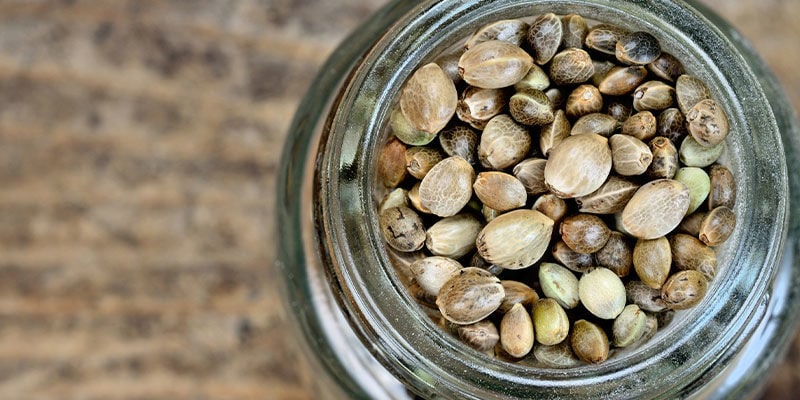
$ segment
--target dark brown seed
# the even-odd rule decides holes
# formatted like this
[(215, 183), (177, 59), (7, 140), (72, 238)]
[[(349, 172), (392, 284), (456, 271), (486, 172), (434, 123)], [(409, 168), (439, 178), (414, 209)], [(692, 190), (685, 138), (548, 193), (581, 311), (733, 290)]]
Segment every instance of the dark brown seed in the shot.
[(647, 65), (649, 71), (658, 78), (673, 82), (681, 75), (685, 73), (684, 67), (680, 61), (671, 54), (662, 51), (660, 56)]
[(658, 136), (651, 140), (650, 147), (653, 157), (652, 161), (647, 172), (648, 176), (655, 178), (673, 178), (677, 172), (679, 166), (678, 153), (676, 148), (672, 142), (665, 137)]
[(564, 219), (560, 226), (560, 232), (562, 240), (574, 251), (580, 253), (594, 253), (600, 250), (608, 241), (610, 234), (610, 230), (604, 222), (597, 216), (590, 214), (575, 214)]
[(556, 224), (560, 222), (568, 210), (566, 202), (553, 194), (548, 193), (541, 196), (534, 202), (532, 209), (540, 212), (552, 219)]
[(661, 297), (661, 290), (652, 288), (640, 281), (634, 280), (626, 283), (625, 285), (627, 301), (640, 307), (642, 310), (650, 312), (659, 312), (666, 309), (666, 305)]
[(616, 44), (615, 51), (616, 58), (623, 64), (632, 65), (645, 65), (654, 61), (661, 53), (661, 49), (657, 39), (649, 33), (640, 31), (627, 34), (620, 37)]
[(637, 87), (633, 95), (633, 106), (637, 111), (650, 110), (662, 110), (668, 108), (673, 105), (675, 90), (671, 86), (659, 81), (648, 81)]
[(598, 364), (607, 360), (610, 346), (606, 333), (598, 326), (588, 321), (582, 319), (577, 321), (573, 324), (572, 335), (570, 341), (575, 355), (584, 362)]
[(551, 150), (563, 141), (563, 140), (570, 135), (571, 125), (563, 110), (559, 109), (554, 113), (554, 119), (551, 123), (547, 124), (541, 128), (539, 138), (540, 150), (545, 157), (548, 157)]
[(621, 133), (627, 135), (634, 137), (644, 142), (650, 141), (656, 134), (657, 120), (655, 116), (649, 111), (640, 111), (630, 117), (622, 124)]
[(629, 67), (615, 67), (610, 70), (601, 81), (598, 86), (599, 91), (605, 95), (620, 96), (632, 93), (647, 77), (647, 71), (645, 67), (641, 66), (631, 66)]
[(701, 224), (699, 232), (699, 239), (708, 246), (717, 246), (725, 242), (732, 233), (735, 227), (736, 221), (736, 215), (731, 209), (725, 206), (720, 206), (708, 212)]
[(617, 66), (616, 64), (610, 61), (606, 60), (599, 60), (593, 59), (593, 63), (595, 71), (591, 79), (591, 83), (595, 86), (599, 87), (599, 86), (602, 81), (611, 70)]
[(547, 159), (540, 159), (532, 158), (524, 160), (515, 166), (513, 170), (514, 175), (523, 185), (528, 194), (535, 195), (546, 193), (548, 190), (544, 180), (544, 169)]
[(456, 114), (459, 119), (476, 129), (483, 130), (490, 119), (501, 112), (507, 103), (507, 95), (503, 89), (483, 89), (469, 86), (465, 89), (460, 96), (456, 110)]
[(378, 167), (378, 176), (385, 187), (390, 188), (397, 187), (403, 180), (406, 176), (406, 159), (405, 157), (406, 147), (396, 136), (391, 136), (381, 150)]
[(627, 277), (630, 271), (632, 265), (632, 250), (630, 245), (626, 239), (623, 233), (615, 231), (611, 231), (607, 243), (595, 254), (595, 258), (599, 266), (607, 268), (616, 274), (620, 277)]
[(548, 97), (540, 90), (530, 88), (513, 94), (509, 101), (509, 108), (511, 116), (518, 122), (525, 125), (541, 126), (553, 122), (554, 118), (553, 107)]
[(560, 19), (554, 13), (548, 13), (539, 16), (534, 19), (531, 24), (527, 36), (528, 42), (535, 55), (535, 62), (540, 65), (544, 65), (552, 59), (560, 45), (562, 40), (563, 27)]
[(704, 277), (700, 272), (692, 270), (684, 270), (676, 273), (668, 278), (661, 290), (663, 299), (668, 308), (678, 310), (691, 308), (698, 304), (705, 296), (709, 285)]
[(700, 229), (700, 225), (705, 217), (706, 213), (701, 211), (697, 211), (685, 217), (681, 223), (678, 228), (680, 232), (686, 233), (694, 237), (698, 237)]
[(379, 220), (382, 234), (387, 243), (393, 248), (402, 252), (411, 252), (421, 249), (425, 242), (426, 237), (425, 228), (419, 215), (408, 207), (395, 207), (386, 210), (381, 214)]
[(631, 115), (633, 110), (632, 104), (618, 100), (614, 100), (608, 103), (606, 112), (617, 120), (622, 123), (626, 121)]
[(584, 115), (601, 111), (603, 106), (603, 98), (599, 91), (595, 86), (588, 84), (584, 84), (577, 87), (571, 92), (567, 99), (566, 106), (566, 113), (568, 117), (573, 118), (580, 117)]
[(687, 132), (685, 125), (685, 118), (678, 108), (669, 108), (659, 113), (656, 129), (656, 135), (666, 137), (671, 140), (674, 144), (681, 143)]
[(576, 198), (576, 203), (580, 207), (579, 211), (588, 213), (599, 214), (613, 214), (621, 211), (640, 186), (628, 180), (612, 175), (596, 191), (588, 195)]
[(727, 136), (729, 132), (729, 123), (725, 112), (717, 103), (710, 99), (705, 99), (693, 106), (686, 115), (686, 121), (688, 125), (688, 131), (697, 142), (706, 147), (712, 147), (722, 142)]
[(580, 273), (584, 273), (589, 271), (594, 268), (593, 258), (591, 254), (581, 253), (574, 252), (564, 241), (558, 241), (554, 246), (552, 252), (553, 256), (560, 264), (573, 271)]
[(482, 42), (493, 40), (498, 40), (507, 42), (515, 45), (520, 46), (526, 35), (528, 28), (528, 24), (521, 20), (517, 19), (508, 19), (494, 22), (486, 25), (477, 30), (465, 43), (464, 48), (468, 49)]
[(474, 166), (477, 162), (477, 157), (478, 135), (474, 130), (462, 125), (456, 125), (451, 128), (443, 130), (439, 135), (439, 139), (440, 145), (444, 151), (448, 156), (459, 156), (463, 158), (468, 162)]
[(581, 48), (583, 45), (588, 32), (588, 27), (586, 21), (582, 16), (575, 14), (570, 14), (562, 17), (562, 42), (563, 48)]
[(552, 105), (554, 109), (561, 109), (565, 101), (565, 94), (561, 89), (553, 87), (555, 88), (550, 88), (545, 91), (545, 93), (550, 100)]
[(717, 269), (717, 260), (715, 251), (700, 241), (697, 237), (682, 233), (678, 233), (669, 238), (673, 264), (678, 270), (694, 270), (702, 273), (706, 280), (710, 281), (715, 277)]
[(605, 137), (609, 137), (619, 129), (620, 125), (619, 121), (607, 114), (597, 112), (584, 115), (577, 120), (573, 125), (569, 135), (592, 134), (596, 134)]
[(491, 264), (481, 257), (479, 253), (476, 252), (470, 260), (469, 266), (472, 267), (483, 269), (496, 276), (500, 274), (504, 269), (496, 265)]
[(526, 307), (529, 307), (539, 299), (537, 292), (527, 285), (521, 282), (513, 280), (500, 280), (505, 292), (505, 296), (499, 309), (503, 313), (507, 313), (512, 308), (514, 304), (520, 304)]
[(590, 29), (586, 37), (585, 42), (586, 46), (591, 49), (608, 55), (616, 55), (616, 45), (620, 38), (628, 33), (627, 31), (617, 26), (605, 24), (601, 24)]
[(720, 206), (725, 206), (733, 210), (736, 199), (736, 182), (732, 173), (724, 166), (717, 164), (713, 164), (709, 170), (710, 185), (711, 186), (707, 201), (708, 209), (712, 210)]
[(550, 68), (550, 77), (553, 83), (557, 85), (570, 85), (583, 83), (590, 79), (594, 73), (594, 67), (591, 58), (587, 52), (581, 49), (573, 48), (569, 48), (560, 52), (553, 57)]

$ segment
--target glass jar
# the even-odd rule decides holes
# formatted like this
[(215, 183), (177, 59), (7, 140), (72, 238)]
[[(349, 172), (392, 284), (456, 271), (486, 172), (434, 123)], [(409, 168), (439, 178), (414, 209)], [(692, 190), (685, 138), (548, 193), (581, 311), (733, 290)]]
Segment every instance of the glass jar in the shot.
[[(768, 369), (778, 361), (795, 331), (799, 308), (800, 272), (795, 253), (800, 250), (800, 175), (786, 171), (800, 171), (800, 128), (777, 82), (737, 32), (707, 9), (692, 2), (661, 0), (501, 0), (476, 2), (453, 0), (413, 2), (398, 0), (391, 2), (345, 41), (324, 65), (298, 110), (285, 147), (278, 185), (278, 266), (284, 277), (284, 298), (314, 369), (320, 398), (409, 398), (411, 392), (426, 398), (600, 398), (747, 397), (756, 393)], [(655, 34), (665, 50), (682, 60), (688, 72), (706, 81), (714, 97), (728, 112), (732, 133), (727, 140), (725, 163), (737, 178), (737, 230), (719, 252), (719, 272), (702, 304), (677, 314), (674, 321), (647, 343), (631, 352), (619, 351), (605, 363), (560, 370), (524, 366), (493, 360), (467, 347), (441, 330), (412, 299), (395, 273), (380, 236), (374, 199), (376, 155), (386, 137), (385, 125), (400, 87), (413, 71), (487, 22), (501, 19), (529, 17), (547, 12), (580, 14), (589, 18)]]

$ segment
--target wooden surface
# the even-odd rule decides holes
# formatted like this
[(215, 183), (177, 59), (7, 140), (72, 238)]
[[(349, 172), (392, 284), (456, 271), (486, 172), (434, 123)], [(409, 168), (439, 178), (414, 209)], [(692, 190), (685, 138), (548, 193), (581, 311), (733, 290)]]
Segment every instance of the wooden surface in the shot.
[[(306, 385), (315, 376), (298, 366), (292, 333), (280, 318), (281, 304), (275, 289), (277, 274), (272, 270), (274, 186), (281, 145), (295, 107), (317, 69), (338, 41), (386, 0), (210, 0), (40, 1), (0, 0), (0, 399), (312, 399)], [(800, 2), (789, 0), (706, 0), (748, 37), (780, 78), (796, 107), (800, 104), (800, 74), (798, 49)], [(800, 387), (800, 344), (797, 340), (785, 363), (776, 370), (768, 390), (770, 397), (797, 392)]]

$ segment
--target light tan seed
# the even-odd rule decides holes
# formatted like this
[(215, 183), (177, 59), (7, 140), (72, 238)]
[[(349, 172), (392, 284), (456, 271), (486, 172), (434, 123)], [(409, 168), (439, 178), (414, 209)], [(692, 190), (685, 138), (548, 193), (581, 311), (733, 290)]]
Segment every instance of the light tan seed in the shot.
[(524, 357), (531, 351), (534, 341), (534, 327), (530, 316), (526, 309), (520, 304), (515, 304), (510, 311), (505, 314), (502, 319), (500, 325), (500, 343), (504, 351), (513, 357), (518, 358)]
[(443, 256), (453, 258), (459, 258), (466, 255), (474, 249), (476, 238), (483, 225), (476, 217), (468, 213), (464, 213), (444, 218), (431, 225), (426, 232), (426, 247), (433, 255)]
[(675, 92), (674, 88), (660, 81), (648, 81), (637, 87), (633, 95), (633, 106), (637, 111), (652, 110), (663, 110), (672, 106), (674, 102)]
[(622, 225), (627, 232), (640, 239), (653, 239), (664, 236), (678, 226), (689, 206), (689, 190), (680, 182), (669, 179), (659, 179), (647, 183), (639, 188), (622, 211)]
[(580, 117), (584, 115), (601, 111), (603, 106), (603, 99), (601, 94), (597, 88), (593, 85), (587, 84), (583, 84), (575, 88), (570, 94), (567, 99), (566, 106), (566, 113), (568, 117), (573, 118)]
[(552, 150), (545, 167), (545, 181), (552, 192), (561, 198), (572, 198), (586, 195), (595, 191), (604, 183), (609, 174), (612, 164), (611, 152), (607, 139), (599, 135), (589, 133), (567, 137)]
[(554, 345), (562, 342), (568, 335), (570, 326), (570, 322), (564, 310), (555, 299), (549, 298), (543, 298), (535, 302), (532, 311), (534, 329), (536, 342), (545, 345)]
[(542, 90), (529, 88), (512, 95), (509, 101), (509, 111), (514, 120), (524, 125), (541, 126), (553, 122), (554, 118), (553, 108), (549, 99)]
[(706, 245), (695, 236), (691, 236), (683, 233), (678, 233), (669, 238), (672, 253), (673, 265), (679, 270), (694, 270), (700, 272), (706, 280), (710, 281), (715, 277), (717, 269), (717, 258), (714, 249)]
[(551, 238), (554, 222), (542, 213), (532, 210), (514, 210), (499, 216), (487, 224), (480, 233), (476, 241), (478, 252), (487, 262), (508, 269), (521, 269), (532, 265), (539, 260), (546, 250)]
[(533, 349), (533, 353), (536, 360), (548, 367), (555, 368), (569, 368), (578, 366), (581, 362), (572, 351), (570, 341), (566, 340), (558, 344), (550, 346), (535, 344)]
[(699, 239), (708, 246), (716, 246), (720, 245), (728, 239), (733, 232), (736, 224), (736, 215), (731, 209), (725, 206), (721, 206), (709, 211), (700, 226), (699, 235)]
[(399, 107), (390, 113), (390, 124), (392, 133), (401, 141), (406, 144), (414, 146), (419, 146), (428, 144), (436, 138), (437, 133), (431, 133), (420, 130), (414, 127), (403, 114)]
[(485, 318), (498, 309), (505, 294), (499, 279), (487, 271), (479, 268), (468, 267), (462, 269), (443, 284), (439, 291), (436, 303), (443, 317), (456, 324), (465, 325), (477, 322)]
[(411, 272), (414, 280), (424, 292), (426, 295), (434, 297), (438, 295), (441, 287), (462, 268), (461, 264), (448, 257), (432, 256), (420, 259), (413, 262), (410, 267)]
[(666, 237), (663, 236), (656, 239), (639, 239), (634, 247), (632, 260), (635, 272), (641, 281), (650, 287), (656, 289), (660, 289), (668, 277), (672, 263), (672, 255), (669, 242)]
[(564, 111), (559, 109), (554, 112), (554, 120), (550, 123), (543, 126), (540, 131), (539, 140), (540, 150), (545, 157), (549, 156), (551, 150), (559, 144), (565, 138), (570, 135), (571, 125), (568, 119), (567, 119)]
[(507, 93), (501, 89), (485, 89), (473, 87), (467, 87), (462, 93), (457, 104), (456, 115), (460, 120), (479, 130), (483, 130), (490, 119), (500, 113), (507, 104)]
[(544, 170), (547, 160), (545, 159), (529, 158), (514, 166), (513, 171), (514, 176), (522, 183), (527, 193), (533, 195), (539, 195), (547, 192), (548, 190), (544, 180)]
[(621, 313), (626, 303), (626, 293), (624, 285), (618, 276), (613, 272), (605, 268), (597, 268), (583, 275), (579, 281), (579, 294), (581, 302), (587, 310), (595, 316), (602, 319), (614, 319)]
[(711, 187), (708, 198), (707, 205), (708, 209), (712, 210), (720, 206), (725, 206), (733, 210), (736, 199), (736, 182), (734, 177), (728, 168), (718, 164), (713, 164), (709, 170), (709, 175)]
[(653, 156), (651, 151), (647, 144), (632, 136), (621, 134), (617, 134), (610, 137), (609, 142), (612, 154), (612, 164), (614, 171), (620, 175), (625, 176), (641, 175), (646, 171), (652, 162)]
[(602, 113), (591, 113), (580, 117), (574, 124), (570, 132), (570, 135), (576, 135), (592, 133), (600, 135), (604, 137), (610, 137), (620, 126), (619, 121), (610, 115)]
[(416, 146), (407, 149), (405, 153), (405, 167), (409, 174), (418, 179), (423, 179), (433, 166), (443, 159), (443, 156), (441, 152), (435, 148), (422, 146)]
[(618, 347), (626, 347), (634, 343), (641, 338), (645, 331), (647, 318), (644, 312), (635, 304), (630, 304), (625, 307), (622, 312), (614, 321), (612, 327), (612, 332), (614, 340), (614, 345)]
[(710, 92), (703, 81), (693, 76), (684, 74), (678, 77), (675, 84), (677, 102), (680, 110), (684, 115), (688, 114), (689, 110), (702, 100), (711, 98)]
[(384, 238), (388, 245), (397, 250), (403, 252), (411, 252), (421, 249), (424, 244), (425, 238), (424, 226), (421, 219), (418, 214), (409, 208), (405, 207), (396, 207), (385, 210), (379, 217), (380, 227)]
[(507, 42), (517, 46), (521, 45), (527, 33), (529, 25), (523, 21), (518, 19), (507, 19), (494, 22), (486, 25), (477, 30), (465, 43), (465, 49), (469, 49), (480, 43), (491, 40), (498, 40)]
[(539, 268), (538, 276), (542, 292), (545, 297), (555, 300), (559, 305), (565, 309), (573, 309), (578, 305), (580, 300), (578, 290), (578, 278), (568, 269), (558, 264), (543, 262)]
[(588, 363), (597, 364), (601, 363), (607, 360), (610, 349), (610, 345), (606, 334), (602, 328), (584, 319), (580, 319), (573, 324), (572, 335), (570, 341), (575, 355), (581, 360)]
[(699, 144), (706, 147), (712, 147), (721, 143), (727, 136), (729, 132), (729, 124), (726, 113), (717, 103), (710, 99), (705, 99), (693, 106), (686, 115), (686, 121), (688, 125), (688, 131)]
[(679, 310), (691, 308), (699, 304), (705, 296), (708, 288), (708, 284), (706, 280), (700, 272), (693, 270), (684, 270), (676, 273), (671, 276), (664, 285), (661, 290), (663, 299), (668, 308), (675, 310)]
[(535, 55), (535, 62), (540, 65), (548, 63), (554, 56), (562, 41), (563, 27), (560, 19), (554, 13), (546, 13), (535, 18), (531, 23), (527, 36), (528, 42)]
[(513, 86), (515, 91), (520, 92), (529, 89), (534, 89), (544, 91), (550, 87), (550, 79), (546, 72), (538, 65), (534, 64), (525, 76)]
[(434, 63), (429, 63), (417, 70), (407, 81), (400, 95), (400, 107), (404, 116), (413, 128), (432, 134), (436, 134), (446, 125), (454, 114), (458, 100), (458, 95), (453, 81), (449, 79), (439, 66)]
[(505, 169), (514, 165), (525, 158), (530, 149), (531, 143), (531, 139), (530, 135), (525, 127), (517, 123), (508, 114), (501, 114), (492, 118), (489, 122), (481, 135), (478, 150), (478, 157), (481, 164), (487, 168), (499, 170)]
[(594, 67), (591, 58), (587, 52), (581, 49), (574, 48), (570, 48), (561, 51), (553, 57), (550, 68), (550, 77), (552, 82), (560, 86), (578, 84), (585, 82), (593, 76), (594, 72)]
[(522, 182), (512, 175), (498, 171), (485, 171), (478, 174), (473, 186), (474, 192), (483, 204), (495, 210), (502, 212), (510, 210), (524, 206), (527, 199), (526, 189)]
[(443, 217), (455, 215), (465, 206), (472, 196), (472, 184), (475, 174), (471, 165), (461, 157), (456, 156), (446, 158), (435, 165), (422, 180), (419, 187), (420, 203), (434, 214)]
[(489, 89), (496, 89), (511, 86), (518, 82), (527, 74), (533, 64), (533, 59), (528, 53), (517, 46), (504, 41), (490, 40), (477, 44), (466, 51), (462, 56), (459, 62), (459, 71), (465, 82), (472, 86)]
[(378, 208), (379, 214), (386, 210), (390, 208), (404, 206), (409, 206), (408, 202), (407, 191), (402, 188), (397, 188), (386, 194), (383, 198), (382, 198)]
[(640, 185), (612, 174), (597, 190), (587, 195), (576, 198), (576, 202), (579, 207), (580, 212), (599, 214), (613, 214), (622, 211), (630, 199), (638, 189)]
[(641, 111), (629, 117), (622, 125), (621, 133), (627, 135), (637, 138), (641, 141), (646, 142), (653, 138), (656, 134), (657, 124), (657, 118), (649, 111)]

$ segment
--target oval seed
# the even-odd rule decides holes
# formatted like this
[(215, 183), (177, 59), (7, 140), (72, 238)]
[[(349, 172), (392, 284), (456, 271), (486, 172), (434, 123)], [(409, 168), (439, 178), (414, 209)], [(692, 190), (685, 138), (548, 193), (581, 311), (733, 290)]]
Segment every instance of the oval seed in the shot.
[(600, 135), (590, 133), (567, 137), (556, 147), (552, 150), (545, 167), (545, 181), (552, 192), (561, 198), (572, 198), (586, 195), (598, 189), (608, 177), (612, 164), (611, 151), (608, 145), (608, 140)]
[(426, 233), (426, 246), (431, 253), (435, 255), (455, 258), (459, 258), (466, 255), (474, 249), (476, 237), (484, 225), (474, 216), (468, 213), (464, 213), (441, 219), (432, 225), (428, 229)]
[(507, 104), (507, 96), (504, 90), (500, 89), (485, 89), (473, 87), (467, 87), (462, 93), (457, 104), (456, 114), (459, 119), (476, 129), (483, 130), (490, 119), (500, 113)]
[(647, 69), (641, 66), (633, 66), (629, 67), (615, 67), (610, 70), (600, 82), (598, 86), (599, 91), (605, 95), (620, 96), (632, 93), (647, 77)]
[(440, 67), (447, 77), (451, 80), (456, 84), (461, 82), (461, 78), (458, 71), (458, 62), (460, 58), (463, 53), (460, 49), (456, 51), (450, 52), (436, 58), (434, 62)]
[(621, 232), (612, 231), (605, 246), (595, 253), (595, 258), (599, 266), (607, 268), (616, 274), (620, 277), (626, 277), (629, 273), (632, 265), (632, 260), (633, 256), (631, 247)]
[(504, 290), (498, 278), (487, 271), (479, 268), (468, 267), (460, 270), (442, 285), (436, 300), (436, 304), (443, 317), (454, 323), (464, 325), (475, 323), (485, 318), (500, 307), (504, 294)]
[(632, 260), (634, 268), (640, 280), (648, 286), (656, 289), (660, 289), (666, 280), (669, 274), (672, 262), (671, 251), (669, 241), (663, 236), (656, 239), (639, 239), (634, 247)]
[(707, 291), (708, 285), (706, 280), (700, 272), (692, 270), (680, 271), (672, 275), (666, 282), (661, 290), (662, 294), (662, 298), (668, 307), (675, 310), (679, 310), (691, 308), (698, 304), (704, 297)]
[(614, 134), (609, 140), (612, 153), (612, 165), (615, 172), (623, 176), (628, 176), (639, 175), (645, 172), (651, 164), (653, 157), (651, 150), (645, 143), (635, 137), (622, 134)]
[(565, 218), (560, 225), (560, 232), (562, 240), (573, 250), (579, 253), (594, 253), (603, 247), (606, 243), (610, 234), (610, 230), (600, 218), (591, 214), (576, 214)]
[(656, 135), (657, 123), (656, 117), (649, 111), (641, 111), (629, 117), (622, 125), (621, 133), (627, 135), (634, 137), (642, 141), (648, 141)]
[(433, 213), (426, 207), (422, 205), (421, 200), (419, 194), (419, 189), (421, 182), (417, 181), (408, 192), (408, 199), (410, 203), (414, 210), (424, 213), (429, 214)]
[(443, 154), (434, 148), (421, 146), (416, 146), (407, 149), (405, 153), (405, 165), (409, 174), (418, 179), (423, 179), (433, 166), (443, 159)]
[(477, 158), (478, 134), (472, 129), (462, 125), (456, 125), (451, 128), (441, 131), (439, 135), (439, 142), (442, 149), (448, 156), (459, 156), (474, 166), (477, 162)]
[(480, 138), (478, 149), (478, 156), (479, 160), (484, 167), (499, 170), (507, 168), (517, 163), (526, 157), (529, 151), (531, 143), (531, 138), (526, 128), (516, 122), (509, 116), (505, 114), (501, 114), (494, 117), (489, 121)]
[(545, 159), (530, 158), (522, 161), (513, 168), (513, 174), (522, 184), (528, 194), (535, 195), (546, 193), (548, 189), (545, 183), (544, 176), (544, 170), (547, 160)]
[(706, 280), (710, 281), (715, 277), (717, 269), (717, 260), (715, 251), (700, 241), (697, 237), (679, 233), (670, 238), (670, 244), (674, 266), (680, 270), (694, 270), (700, 272)]
[(483, 204), (493, 209), (501, 212), (510, 210), (524, 206), (527, 199), (527, 194), (525, 186), (515, 176), (499, 171), (485, 171), (478, 174), (473, 187), (474, 192)]
[(578, 119), (572, 127), (569, 135), (577, 135), (591, 133), (597, 134), (606, 137), (610, 137), (620, 126), (619, 122), (613, 117), (607, 114), (601, 113), (593, 113), (582, 116)]
[(531, 23), (527, 36), (528, 42), (535, 55), (535, 62), (540, 65), (544, 65), (552, 59), (560, 45), (562, 40), (563, 29), (561, 21), (554, 13), (546, 13), (535, 18)]
[(647, 172), (648, 176), (656, 178), (673, 178), (677, 172), (679, 165), (679, 159), (677, 150), (670, 140), (664, 137), (659, 136), (650, 141), (650, 147), (653, 158)]
[(616, 119), (622, 124), (630, 118), (633, 109), (631, 103), (618, 100), (613, 100), (607, 105), (606, 113)]
[(455, 113), (458, 97), (454, 83), (442, 70), (436, 63), (429, 63), (414, 72), (402, 89), (399, 102), (403, 114), (411, 125), (416, 129), (432, 134), (438, 133), (448, 122)]
[(527, 285), (521, 282), (512, 280), (501, 280), (505, 292), (506, 293), (499, 309), (503, 313), (508, 313), (515, 304), (520, 304), (526, 307), (530, 306), (539, 299), (538, 293)]
[(533, 89), (524, 89), (523, 91), (515, 93), (509, 100), (509, 110), (512, 117), (518, 122), (524, 125), (528, 125), (541, 126), (553, 122), (554, 118), (553, 108), (549, 99), (541, 90)]
[(588, 213), (599, 214), (613, 214), (621, 211), (640, 186), (628, 180), (612, 175), (597, 190), (587, 195), (576, 198), (576, 202), (579, 207), (579, 211)]
[(654, 239), (665, 235), (678, 226), (689, 206), (689, 190), (680, 182), (669, 179), (659, 179), (647, 183), (639, 188), (622, 211), (622, 224), (625, 230), (640, 239)]
[(673, 105), (675, 90), (670, 86), (660, 81), (648, 81), (637, 87), (633, 95), (633, 106), (637, 111), (652, 110), (663, 110)]
[(656, 135), (666, 137), (676, 144), (683, 140), (687, 133), (685, 126), (685, 118), (678, 108), (673, 108), (675, 107), (664, 110), (659, 114), (656, 126)]
[(691, 236), (697, 237), (699, 235), (700, 225), (705, 217), (706, 213), (701, 211), (697, 211), (690, 214), (684, 218), (684, 219), (678, 227), (679, 231), (689, 234)]
[(588, 32), (588, 27), (586, 21), (582, 16), (575, 14), (564, 15), (561, 20), (562, 24), (562, 44), (563, 48), (581, 48), (583, 45)]
[(689, 190), (690, 200), (689, 207), (687, 211), (687, 215), (693, 213), (706, 199), (710, 190), (710, 179), (707, 173), (700, 168), (694, 167), (683, 167), (678, 170), (674, 178), (676, 180), (684, 184)]
[(732, 233), (736, 223), (736, 215), (731, 209), (725, 206), (720, 206), (708, 212), (706, 216), (700, 225), (699, 238), (703, 243), (709, 246), (717, 246), (725, 242)]
[(459, 62), (459, 71), (465, 82), (472, 86), (489, 89), (496, 89), (514, 85), (525, 76), (533, 64), (533, 60), (529, 54), (518, 46), (500, 40), (490, 40), (477, 44), (464, 52)]
[(475, 175), (472, 166), (460, 156), (446, 158), (435, 165), (422, 180), (419, 187), (419, 198), (422, 205), (436, 215), (443, 217), (455, 215), (465, 206), (472, 196), (472, 183)]
[(647, 66), (648, 70), (658, 78), (666, 80), (673, 83), (677, 78), (685, 73), (684, 67), (680, 61), (671, 54), (662, 51), (660, 55)]
[(712, 147), (706, 147), (698, 143), (691, 135), (686, 135), (682, 142), (679, 153), (680, 161), (685, 165), (691, 167), (706, 167), (714, 163), (721, 155), (724, 149), (724, 141)]
[(403, 252), (411, 252), (421, 249), (425, 240), (425, 235), (424, 226), (418, 214), (409, 208), (405, 207), (394, 207), (387, 210), (380, 214), (379, 221), (382, 234), (388, 245), (397, 250)]
[(581, 318), (573, 324), (571, 340), (572, 349), (577, 357), (584, 362), (598, 364), (607, 360), (609, 351), (609, 344), (607, 336), (603, 329), (596, 325)]
[(568, 341), (565, 340), (559, 344), (548, 346), (538, 344), (534, 346), (533, 353), (536, 360), (551, 368), (570, 368), (580, 365), (580, 362), (572, 350), (571, 345)]
[(551, 150), (559, 144), (565, 138), (570, 135), (571, 125), (566, 116), (564, 111), (559, 109), (554, 112), (554, 120), (549, 124), (547, 124), (541, 128), (539, 138), (540, 149), (545, 156), (545, 157), (549, 156)]
[(591, 49), (609, 55), (616, 55), (616, 47), (618, 40), (629, 32), (617, 26), (606, 24), (599, 24), (588, 31), (585, 41), (586, 46)]
[(578, 290), (578, 278), (568, 269), (558, 264), (545, 262), (540, 265), (538, 275), (539, 280), (542, 292), (545, 297), (555, 300), (560, 306), (566, 309), (571, 309), (576, 307), (580, 300)]
[(708, 198), (707, 204), (709, 211), (721, 206), (725, 206), (733, 210), (736, 198), (736, 182), (732, 173), (725, 167), (718, 164), (713, 164), (709, 170), (709, 175), (711, 187)]
[(433, 256), (420, 259), (415, 261), (409, 266), (414, 280), (427, 296), (433, 297), (438, 296), (441, 287), (462, 268), (461, 264), (448, 257)]
[(688, 126), (688, 131), (697, 142), (706, 147), (712, 147), (717, 145), (723, 141), (729, 132), (729, 123), (725, 112), (717, 103), (710, 99), (705, 99), (693, 106), (686, 115), (686, 119)]
[(460, 326), (456, 327), (458, 336), (462, 341), (471, 347), (481, 352), (486, 352), (492, 350), (499, 341), (500, 337), (497, 329), (492, 321), (484, 320), (468, 325)]
[(379, 178), (384, 187), (391, 188), (397, 187), (403, 180), (406, 176), (406, 146), (395, 136), (391, 136), (382, 148), (379, 156), (378, 173)]
[(659, 57), (661, 53), (661, 49), (657, 39), (650, 33), (640, 31), (627, 34), (620, 37), (617, 42), (615, 48), (615, 53), (616, 57), (621, 63), (630, 65), (634, 64), (641, 65), (645, 65), (651, 63)]
[(624, 308), (622, 312), (614, 321), (612, 327), (612, 332), (615, 346), (620, 347), (625, 347), (634, 343), (642, 337), (646, 329), (647, 316), (636, 304), (630, 304)]
[(588, 84), (583, 84), (575, 88), (570, 94), (567, 99), (566, 106), (566, 115), (571, 118), (576, 118), (584, 115), (601, 111), (603, 106), (603, 99), (601, 94), (595, 86)]
[(540, 196), (534, 203), (532, 209), (542, 213), (551, 219), (556, 223), (560, 222), (563, 217), (565, 216), (568, 209), (566, 202), (562, 199), (550, 193)]
[(592, 59), (595, 71), (591, 79), (591, 83), (598, 88), (602, 81), (606, 76), (613, 68), (617, 66), (616, 64), (610, 61), (606, 60), (602, 60)]
[(583, 83), (590, 79), (594, 73), (594, 67), (591, 58), (587, 52), (581, 49), (573, 48), (568, 48), (560, 52), (553, 57), (550, 67), (550, 75), (551, 81), (557, 85), (570, 85)]
[(573, 271), (580, 273), (586, 273), (594, 268), (594, 261), (591, 254), (585, 253), (578, 253), (574, 251), (562, 241), (558, 241), (553, 247), (552, 252), (554, 258), (561, 264)]
[(677, 102), (680, 110), (685, 115), (687, 115), (691, 108), (704, 99), (710, 99), (710, 92), (704, 83), (699, 79), (693, 76), (684, 74), (678, 77), (675, 84)]
[(528, 30), (528, 24), (521, 20), (517, 19), (506, 19), (487, 24), (477, 30), (465, 43), (464, 48), (469, 49), (480, 43), (492, 40), (497, 40), (507, 42), (516, 46), (520, 46)]
[(499, 216), (487, 224), (479, 234), (476, 243), (478, 253), (488, 262), (509, 269), (520, 269), (532, 265), (541, 258), (549, 243), (553, 228), (553, 220), (538, 211), (530, 210), (514, 210)]
[(502, 319), (500, 325), (500, 343), (504, 351), (513, 357), (519, 358), (523, 357), (529, 353), (533, 346), (534, 340), (534, 326), (530, 316), (526, 309), (520, 304), (514, 304), (510, 311), (505, 314)]
[(518, 82), (514, 86), (514, 90), (518, 92), (524, 91), (526, 89), (534, 89), (543, 91), (550, 87), (550, 80), (546, 72), (538, 65), (534, 64), (525, 76)]
[(666, 309), (666, 305), (661, 297), (661, 290), (652, 288), (640, 281), (633, 280), (635, 281), (630, 281), (625, 284), (627, 301), (631, 303), (635, 304), (645, 311), (652, 312), (659, 312)]
[(597, 317), (603, 319), (615, 319), (622, 311), (626, 302), (626, 293), (624, 285), (618, 276), (613, 272), (605, 268), (597, 268), (581, 276), (579, 283), (579, 293), (580, 301), (588, 311)]
[(564, 92), (558, 88), (554, 87), (546, 90), (545, 93), (548, 98), (549, 98), (554, 109), (559, 109), (564, 104), (565, 98)]
[(437, 135), (414, 128), (398, 107), (390, 115), (390, 125), (392, 133), (401, 141), (406, 144), (414, 146), (419, 146), (429, 144)]
[(570, 323), (565, 311), (554, 298), (545, 298), (537, 300), (534, 304), (532, 312), (534, 329), (536, 342), (545, 345), (553, 345), (563, 342), (569, 332)]

